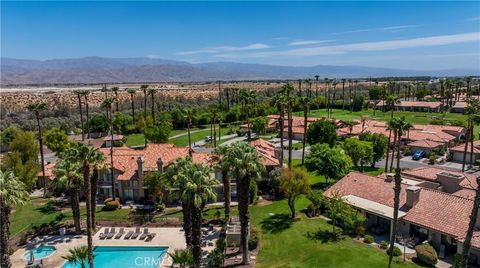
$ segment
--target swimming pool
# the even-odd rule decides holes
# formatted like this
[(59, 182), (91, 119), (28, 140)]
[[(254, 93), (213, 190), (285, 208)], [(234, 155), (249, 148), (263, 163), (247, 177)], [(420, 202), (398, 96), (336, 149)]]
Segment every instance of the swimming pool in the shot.
[(31, 253), (33, 252), (35, 259), (37, 260), (48, 257), (53, 254), (56, 250), (57, 249), (53, 246), (41, 246), (33, 250), (27, 250), (24, 255), (25, 260), (30, 260), (31, 258)]
[[(94, 264), (96, 268), (105, 268), (109, 267), (122, 268), (132, 268), (136, 267), (141, 268), (155, 268), (160, 267), (160, 265), (167, 252), (168, 248), (166, 247), (121, 247), (99, 246), (94, 248)], [(81, 267), (80, 263), (72, 264), (67, 262), (61, 268), (79, 268)]]

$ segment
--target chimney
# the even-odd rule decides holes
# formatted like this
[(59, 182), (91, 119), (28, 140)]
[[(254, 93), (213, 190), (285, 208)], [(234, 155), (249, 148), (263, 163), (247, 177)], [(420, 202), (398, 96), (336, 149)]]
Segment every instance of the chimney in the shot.
[(139, 179), (143, 179), (144, 163), (143, 157), (140, 157), (140, 155), (137, 159), (137, 175)]
[(408, 208), (410, 208), (414, 207), (417, 202), (418, 204), (421, 188), (417, 186), (409, 186), (406, 190), (407, 197), (406, 198), (406, 204)]
[(159, 157), (157, 161), (156, 160), (157, 166), (158, 171), (163, 173), (164, 169), (163, 164), (164, 166), (164, 164), (161, 158)]

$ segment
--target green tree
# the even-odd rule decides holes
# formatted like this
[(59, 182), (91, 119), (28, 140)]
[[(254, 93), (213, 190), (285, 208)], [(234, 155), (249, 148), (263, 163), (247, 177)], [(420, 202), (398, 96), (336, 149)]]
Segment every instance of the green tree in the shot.
[(238, 208), (241, 227), (241, 234), (242, 260), (242, 264), (249, 264), (250, 260), (249, 256), (248, 245), (249, 211), (250, 198), (249, 196), (250, 180), (260, 178), (261, 174), (265, 169), (261, 159), (254, 148), (249, 146), (246, 142), (239, 142), (230, 146), (230, 148), (226, 154), (224, 160), (229, 167), (228, 175), (232, 178), (236, 178), (237, 182)]
[(249, 120), (251, 112), (250, 108), (253, 106), (256, 100), (257, 96), (255, 91), (253, 90), (241, 90), (240, 93), (240, 98), (242, 106), (242, 113), (244, 116), (246, 120), (248, 132), (247, 133), (248, 142), (250, 142), (251, 138), (251, 131), (250, 120)]
[[(43, 145), (42, 126), (40, 117), (42, 112), (47, 109), (47, 105), (44, 103), (32, 103), (27, 106), (27, 109), (34, 114), (37, 122), (38, 131), (37, 136), (39, 144), (39, 147), (41, 159), (41, 163), (42, 177), (46, 178), (45, 177), (45, 171), (44, 158)], [(45, 197), (46, 195), (46, 182), (44, 179), (44, 186), (43, 184), (44, 191), (43, 193)]]
[(308, 175), (305, 169), (296, 169), (292, 170), (288, 169), (284, 169), (280, 177), (280, 189), (282, 193), (286, 196), (288, 205), (291, 211), (291, 218), (293, 219), (296, 217), (295, 202), (299, 196), (303, 194), (307, 194), (310, 188), (309, 184)]
[(268, 123), (268, 119), (265, 117), (259, 117), (252, 119), (251, 122), (253, 132), (257, 133), (258, 134), (265, 134)]
[(154, 119), (155, 117), (155, 96), (157, 92), (157, 89), (153, 88), (149, 88), (148, 91), (148, 95), (150, 95), (151, 99), (151, 114)]
[(153, 172), (149, 172), (145, 177), (145, 184), (148, 188), (153, 197), (156, 199), (157, 203), (164, 203), (165, 199), (168, 193), (171, 189), (171, 182), (168, 178), (164, 172), (155, 171)]
[(387, 149), (388, 143), (388, 139), (385, 135), (377, 133), (364, 132), (359, 135), (359, 139), (363, 141), (367, 141), (372, 143), (373, 147), (373, 158), (371, 162), (371, 167), (375, 167), (375, 163), (381, 160), (385, 155)]
[(308, 116), (310, 102), (308, 97), (301, 97), (299, 100), (300, 104), (302, 105), (303, 111), (303, 115), (304, 119), (303, 126), (304, 127), (303, 131), (304, 133), (302, 141), (302, 166), (304, 165), (305, 155), (306, 139), (307, 137), (306, 132), (307, 134)]
[(158, 124), (159, 125), (147, 126), (143, 131), (146, 139), (154, 143), (164, 143), (168, 142), (168, 139), (172, 130), (172, 126), (171, 122), (167, 121), (163, 121)]
[(82, 141), (86, 140), (85, 139), (84, 130), (84, 122), (82, 106), (82, 99), (83, 91), (81, 90), (76, 90), (72, 92), (77, 96), (79, 111), (80, 117), (81, 129), (81, 133)]
[(306, 158), (305, 162), (306, 168), (310, 171), (315, 171), (320, 175), (324, 175), (327, 183), (329, 178), (338, 179), (346, 175), (350, 171), (352, 164), (351, 160), (340, 148), (336, 147), (331, 148), (326, 144), (315, 144), (310, 147), (310, 154)]
[(81, 247), (77, 247), (70, 249), (69, 250), (69, 254), (65, 256), (62, 256), (63, 259), (67, 260), (67, 262), (75, 266), (78, 262), (80, 264), (81, 268), (85, 268), (88, 261), (88, 247), (86, 246), (79, 246)]
[(221, 171), (224, 197), (224, 211), (226, 223), (230, 220), (231, 192), (231, 180), (229, 176), (229, 171), (230, 167), (229, 163), (225, 161), (225, 157), (228, 152), (230, 148), (229, 146), (218, 146), (213, 152), (212, 156), (211, 161), (215, 168), (219, 169)]
[(168, 253), (172, 260), (172, 265), (173, 267), (184, 268), (192, 267), (194, 265), (194, 261), (193, 256), (191, 249), (175, 249), (173, 253)]
[(116, 107), (115, 111), (118, 112), (119, 112), (119, 106), (118, 95), (119, 87), (112, 87), (111, 89), (114, 94), (115, 106)]
[(130, 117), (120, 112), (116, 112), (114, 115), (113, 120), (113, 129), (118, 133), (125, 133), (128, 125), (130, 122)]
[(49, 149), (58, 154), (70, 147), (72, 142), (69, 140), (67, 134), (62, 130), (58, 128), (52, 128), (45, 133), (45, 144)]
[(147, 115), (147, 92), (149, 85), (141, 85), (140, 88), (143, 92), (144, 102), (144, 119), (146, 119)]
[(187, 123), (187, 130), (189, 146), (189, 151), (190, 157), (192, 152), (191, 141), (191, 132), (190, 130), (192, 126), (192, 120), (194, 117), (196, 112), (194, 109), (188, 108), (189, 109), (185, 109), (183, 114), (186, 119)]
[(136, 90), (134, 89), (128, 89), (127, 91), (129, 95), (130, 93), (130, 98), (132, 114), (132, 118), (133, 122), (137, 122), (135, 120), (135, 112), (134, 97), (135, 93), (136, 95)]
[(278, 123), (279, 134), (280, 140), (281, 153), (280, 158), (280, 163), (284, 163), (284, 133), (285, 111), (285, 107), (287, 104), (286, 97), (283, 91), (283, 90), (276, 93), (273, 99), (274, 105), (276, 106), (278, 114), (279, 114)]
[(21, 130), (13, 126), (11, 126), (0, 132), (0, 144), (3, 146), (8, 146), (14, 139), (17, 133)]
[(99, 114), (94, 114), (91, 119), (87, 122), (87, 127), (90, 131), (95, 132), (107, 132), (109, 125), (107, 118), (103, 115)]
[(81, 233), (81, 229), (80, 220), (81, 217), (80, 212), (79, 200), (80, 194), (80, 190), (83, 185), (81, 167), (79, 163), (70, 157), (74, 151), (68, 150), (65, 153), (61, 154), (59, 161), (55, 164), (54, 173), (56, 177), (55, 182), (57, 187), (66, 191), (70, 198), (70, 203), (72, 211), (74, 223), (75, 231), (77, 233)]
[(307, 133), (307, 141), (311, 146), (318, 143), (323, 144), (323, 143), (328, 144), (332, 148), (335, 144), (337, 137), (335, 125), (330, 121), (323, 119), (311, 123), (308, 128)]
[(318, 215), (319, 211), (326, 201), (323, 192), (323, 190), (317, 189), (310, 189), (307, 194), (307, 198), (311, 203), (313, 207), (314, 211), (312, 216), (314, 216)]
[(10, 171), (4, 171), (0, 170), (0, 241), (0, 267), (10, 268), (12, 266), (10, 260), (10, 245), (9, 241), (10, 227), (10, 214), (13, 208), (16, 206), (24, 204), (29, 198), (24, 184)]
[(361, 172), (363, 172), (364, 164), (372, 162), (374, 153), (373, 150), (373, 146), (371, 142), (363, 141), (356, 138), (347, 138), (343, 144), (343, 148), (348, 156), (350, 157), (355, 167)]
[(11, 170), (15, 175), (18, 178), (24, 183), (27, 190), (30, 190), (35, 184), (37, 179), (37, 175), (39, 171), (39, 167), (37, 163), (38, 160), (39, 146), (31, 132), (26, 132), (19, 130), (14, 139), (10, 143), (9, 152), (5, 154), (1, 162), (2, 170)]
[(343, 200), (342, 196), (338, 193), (334, 193), (332, 197), (328, 198), (326, 204), (326, 209), (327, 207), (329, 217), (332, 219), (332, 230), (334, 237), (337, 237), (336, 228), (336, 227), (338, 223), (343, 221), (348, 218), (352, 213), (353, 208)]

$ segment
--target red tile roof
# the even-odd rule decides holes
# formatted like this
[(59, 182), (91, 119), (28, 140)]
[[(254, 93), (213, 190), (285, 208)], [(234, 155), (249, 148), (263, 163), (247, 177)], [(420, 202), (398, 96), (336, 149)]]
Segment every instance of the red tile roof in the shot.
[(430, 149), (434, 149), (442, 146), (444, 144), (438, 142), (426, 140), (419, 140), (408, 144), (408, 146), (412, 147), (425, 148)]
[(401, 101), (400, 104), (395, 105), (398, 107), (418, 107), (422, 108), (423, 107), (427, 107), (433, 109), (439, 108), (441, 105), (441, 103), (440, 102), (436, 102), (418, 101)]
[(465, 177), (458, 185), (464, 188), (474, 189), (478, 188), (475, 175), (470, 174), (437, 167), (425, 166), (423, 167), (419, 167), (414, 169), (402, 171), (402, 175), (408, 176), (419, 179), (435, 182), (437, 182), (437, 174), (443, 172), (447, 171), (452, 174), (457, 175), (461, 175)]
[[(53, 163), (49, 163), (44, 166), (45, 172), (45, 176), (51, 180), (53, 180), (55, 179), (55, 175), (53, 171), (55, 164)], [(43, 175), (41, 168), (37, 175), (38, 177), (42, 177)]]
[[(464, 143), (457, 146), (451, 148), (448, 150), (455, 152), (462, 152), (463, 154), (465, 147), (465, 143)], [(474, 154), (480, 154), (480, 140), (476, 140), (473, 144), (473, 150)], [(467, 146), (467, 152), (470, 153), (472, 147), (470, 141)]]
[(279, 160), (275, 156), (275, 145), (263, 139), (258, 139), (256, 140), (251, 142), (250, 145), (256, 148), (258, 154), (262, 157), (263, 161), (264, 166), (279, 166), (280, 164)]

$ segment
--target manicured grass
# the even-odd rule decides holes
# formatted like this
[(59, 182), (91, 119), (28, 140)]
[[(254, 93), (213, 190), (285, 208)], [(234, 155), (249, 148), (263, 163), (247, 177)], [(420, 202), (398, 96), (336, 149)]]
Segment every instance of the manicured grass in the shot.
[(124, 145), (131, 147), (131, 146), (135, 146), (144, 145), (145, 143), (145, 141), (143, 133), (139, 133), (135, 134), (131, 134), (127, 136), (126, 144)]
[[(203, 130), (195, 133), (191, 133), (191, 138), (192, 146), (194, 145), (192, 144), (205, 138), (205, 136), (210, 136), (210, 128), (207, 128)], [(188, 146), (188, 135), (187, 135), (176, 138), (172, 139), (171, 138), (168, 142), (176, 145), (177, 146)]]

